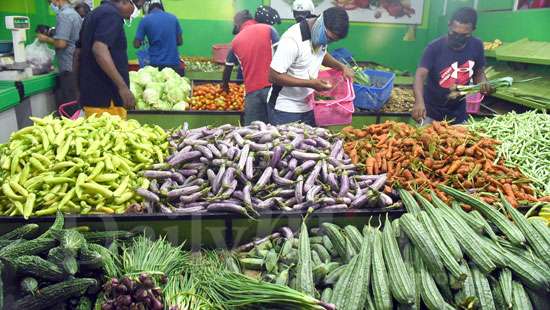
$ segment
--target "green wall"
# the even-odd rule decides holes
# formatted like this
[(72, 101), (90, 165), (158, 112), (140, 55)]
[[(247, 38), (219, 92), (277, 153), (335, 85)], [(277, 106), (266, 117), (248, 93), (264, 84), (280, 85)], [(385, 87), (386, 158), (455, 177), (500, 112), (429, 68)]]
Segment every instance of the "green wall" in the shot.
[[(506, 0), (502, 0), (498, 3), (493, 0), (479, 0), (479, 9), (478, 24), (475, 35), (485, 41), (491, 41), (495, 39), (499, 39), (504, 42), (510, 42), (519, 40), (525, 38), (536, 41), (550, 41), (550, 9), (539, 9), (512, 11), (513, 1)], [(442, 34), (446, 32), (449, 19), (455, 9), (465, 5), (469, 6), (473, 6), (473, 1), (463, 0), (451, 0), (449, 4), (449, 8), (447, 16), (440, 16), (437, 34)]]
[[(473, 5), (474, 0), (449, 0), (448, 15), (442, 16), (444, 0), (425, 0), (424, 16), (423, 23), (416, 28), (416, 41), (404, 41), (403, 38), (408, 29), (408, 25), (397, 25), (373, 23), (352, 23), (348, 38), (332, 45), (331, 49), (342, 47), (349, 49), (358, 61), (372, 61), (400, 69), (414, 71), (424, 48), (429, 42), (447, 31), (448, 16), (459, 7)], [(252, 11), (261, 4), (268, 4), (270, 0), (164, 0), (166, 9), (179, 17), (183, 32), (184, 43), (180, 50), (181, 54), (195, 56), (210, 56), (212, 44), (231, 42), (232, 17), (237, 10), (248, 9)], [(509, 8), (514, 0), (499, 0), (498, 6), (494, 0), (479, 0), (480, 11), (478, 29), (475, 34), (485, 40), (491, 40), (498, 38), (504, 41), (512, 41), (526, 37), (530, 39), (550, 41), (550, 9), (545, 9), (513, 12), (509, 11), (493, 11)], [(20, 0), (14, 1), (0, 0), (0, 16), (2, 23), (4, 16), (12, 14), (30, 15), (33, 30), (28, 33), (30, 43), (34, 37), (34, 27), (38, 24), (55, 25), (55, 17), (49, 9), (46, 0)], [(130, 45), (140, 20), (136, 19), (126, 31)], [(287, 20), (276, 27), (280, 33), (284, 32), (292, 23)], [(10, 39), (9, 33), (0, 26), (0, 39)], [(135, 50), (129, 46), (129, 57), (135, 59)]]

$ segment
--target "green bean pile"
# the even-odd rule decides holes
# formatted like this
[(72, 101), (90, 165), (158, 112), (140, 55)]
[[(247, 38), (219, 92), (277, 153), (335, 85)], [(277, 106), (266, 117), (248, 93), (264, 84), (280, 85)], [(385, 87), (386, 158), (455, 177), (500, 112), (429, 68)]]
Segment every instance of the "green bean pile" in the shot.
[(487, 118), (481, 121), (470, 121), (470, 130), (481, 132), (503, 143), (496, 148), (498, 152), (496, 161), (503, 157), (510, 164), (517, 165), (524, 174), (533, 180), (533, 184), (538, 192), (543, 195), (550, 195), (550, 143), (548, 143), (550, 136), (550, 115), (533, 111), (520, 114), (513, 112), (491, 118)]
[(125, 121), (115, 116), (104, 115), (74, 121), (67, 119), (57, 119), (50, 116), (42, 119), (32, 118), (34, 125), (20, 130), (12, 135), (8, 143), (0, 146), (0, 214), (12, 216), (21, 215), (26, 218), (33, 216), (54, 215), (58, 209), (66, 213), (86, 214), (91, 213), (123, 213), (128, 205), (142, 200), (134, 192), (135, 188), (148, 184), (147, 180), (141, 176), (140, 172), (154, 163), (163, 161), (168, 148), (167, 135), (160, 127), (142, 126), (136, 121)]

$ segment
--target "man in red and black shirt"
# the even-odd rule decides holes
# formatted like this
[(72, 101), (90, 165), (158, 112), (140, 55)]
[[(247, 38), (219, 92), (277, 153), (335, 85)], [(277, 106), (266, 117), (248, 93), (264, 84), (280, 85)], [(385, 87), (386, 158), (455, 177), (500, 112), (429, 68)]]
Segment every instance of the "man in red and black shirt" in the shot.
[(269, 81), (269, 69), (273, 53), (272, 45), (279, 41), (279, 36), (277, 32), (271, 25), (281, 22), (277, 11), (269, 7), (262, 6), (257, 10), (254, 20), (247, 10), (237, 13), (234, 19), (236, 36), (231, 44), (231, 48), (227, 57), (223, 78), (223, 88), (227, 92), (229, 88), (228, 84), (233, 66), (240, 62), (243, 73), (245, 90), (246, 92), (244, 114), (244, 124), (247, 125), (256, 120), (267, 122), (267, 98), (271, 84)]
[(484, 71), (485, 61), (483, 42), (472, 35), (477, 23), (477, 12), (471, 8), (461, 8), (453, 16), (449, 24), (449, 30), (448, 34), (437, 39), (430, 43), (425, 50), (416, 74), (414, 89), (416, 101), (412, 111), (413, 118), (422, 124), (429, 124), (434, 121), (450, 120), (455, 124), (461, 124), (467, 121), (466, 105), (465, 98), (452, 99), (448, 98), (451, 89), (457, 85), (467, 85), (472, 83), (481, 84), (481, 94), (491, 94), (494, 90), (487, 81)]

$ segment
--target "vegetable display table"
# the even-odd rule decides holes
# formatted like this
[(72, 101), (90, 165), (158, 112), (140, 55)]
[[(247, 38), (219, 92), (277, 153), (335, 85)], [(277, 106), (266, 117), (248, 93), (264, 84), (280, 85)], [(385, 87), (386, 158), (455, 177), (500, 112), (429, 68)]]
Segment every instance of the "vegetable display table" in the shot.
[[(187, 246), (197, 249), (204, 248), (231, 248), (251, 240), (257, 236), (263, 236), (277, 228), (287, 226), (297, 230), (306, 211), (299, 211), (287, 212), (274, 211), (261, 214), (259, 218), (253, 220), (233, 213), (206, 213), (194, 215), (161, 214), (141, 215), (65, 215), (65, 227), (76, 227), (87, 226), (92, 231), (114, 231), (121, 230), (139, 233), (144, 232), (149, 235), (154, 236), (165, 235), (167, 239), (175, 244), (186, 242)], [(404, 209), (381, 209), (373, 208), (369, 209), (346, 210), (345, 212), (332, 210), (321, 210), (311, 213), (309, 222), (314, 223), (329, 222), (339, 224), (366, 224), (371, 216), (385, 216), (386, 212), (390, 218), (398, 217), (404, 213)], [(25, 220), (21, 217), (0, 217), (0, 235), (28, 223), (35, 223), (39, 225), (42, 231), (49, 227), (56, 217), (49, 216), (47, 217), (36, 217)]]
[(133, 119), (138, 121), (142, 124), (152, 124), (157, 125), (165, 129), (171, 129), (183, 125), (186, 121), (190, 128), (197, 128), (210, 125), (213, 126), (218, 126), (226, 124), (238, 125), (242, 123), (242, 113), (233, 111), (155, 111), (151, 110), (147, 111), (142, 111), (135, 110), (131, 111), (128, 111), (128, 119)]

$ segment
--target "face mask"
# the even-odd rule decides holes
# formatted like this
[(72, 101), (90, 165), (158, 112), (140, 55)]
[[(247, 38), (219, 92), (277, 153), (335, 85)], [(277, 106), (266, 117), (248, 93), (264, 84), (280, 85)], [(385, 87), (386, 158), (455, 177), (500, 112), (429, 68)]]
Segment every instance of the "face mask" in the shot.
[(453, 33), (449, 33), (448, 38), (448, 45), (453, 49), (459, 50), (460, 49), (464, 48), (469, 38), (465, 35)]
[(313, 26), (311, 36), (312, 36), (311, 40), (313, 45), (318, 47), (320, 46), (324, 46), (328, 45), (329, 41), (327, 37), (323, 19), (322, 15), (318, 17)]
[(55, 14), (57, 15), (59, 12), (59, 8), (52, 2), (51, 4), (50, 2), (50, 7)]
[(307, 19), (307, 18), (310, 14), (310, 12), (306, 11), (294, 11), (293, 14), (296, 22), (299, 23)]

